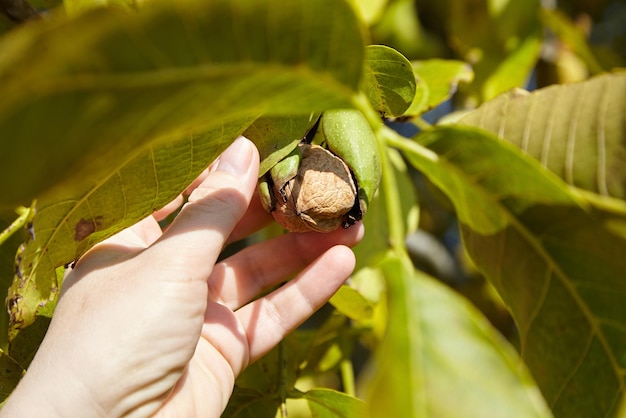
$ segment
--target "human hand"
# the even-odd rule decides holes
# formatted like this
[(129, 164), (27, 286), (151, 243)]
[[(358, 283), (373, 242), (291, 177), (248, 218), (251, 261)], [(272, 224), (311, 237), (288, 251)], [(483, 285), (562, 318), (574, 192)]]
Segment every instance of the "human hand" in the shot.
[[(249, 140), (239, 138), (223, 155), (191, 193), (187, 202), (171, 225), (162, 233), (155, 217), (151, 216), (92, 248), (66, 277), (50, 328), (28, 371), (0, 413), (6, 417), (59, 416), (71, 417), (133, 416), (219, 417), (227, 404), (237, 375), (251, 362), (263, 355), (330, 298), (354, 268), (354, 254), (344, 245), (354, 245), (362, 237), (362, 226), (325, 234), (289, 234), (249, 247), (216, 264), (217, 258), (224, 245), (247, 235), (270, 220), (256, 200), (250, 204), (255, 189), (259, 163), (258, 151)], [(297, 277), (262, 298), (251, 300), (298, 272)], [(171, 205), (164, 214), (174, 209)]]

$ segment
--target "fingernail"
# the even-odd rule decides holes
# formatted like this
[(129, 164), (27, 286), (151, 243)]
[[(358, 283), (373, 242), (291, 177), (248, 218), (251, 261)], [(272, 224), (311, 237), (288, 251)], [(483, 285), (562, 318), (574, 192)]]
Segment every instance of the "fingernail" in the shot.
[(251, 163), (252, 153), (252, 149), (248, 140), (244, 138), (239, 137), (223, 152), (219, 158), (216, 169), (234, 176), (240, 176), (246, 173)]

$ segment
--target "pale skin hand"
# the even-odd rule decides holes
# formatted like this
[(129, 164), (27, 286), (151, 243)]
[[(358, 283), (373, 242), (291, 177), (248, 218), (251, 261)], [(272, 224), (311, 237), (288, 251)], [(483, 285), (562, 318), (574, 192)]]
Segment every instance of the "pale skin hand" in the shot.
[[(251, 362), (263, 355), (325, 302), (338, 288), (354, 268), (354, 255), (346, 245), (354, 245), (364, 233), (361, 226), (326, 234), (288, 234), (246, 249), (216, 265), (216, 260), (225, 243), (241, 238), (269, 221), (256, 200), (250, 205), (255, 187), (259, 161), (257, 149), (247, 140), (239, 138), (222, 156), (202, 180), (197, 182), (186, 204), (171, 226), (163, 233), (154, 217), (150, 217), (93, 248), (79, 262), (65, 280), (60, 299), (47, 335), (24, 378), (0, 413), (1, 417), (114, 417), (118, 416), (219, 417), (227, 404), (236, 376)], [(251, 302), (255, 297), (298, 272), (296, 278), (264, 297)], [(173, 210), (176, 205), (170, 205), (161, 216)]]

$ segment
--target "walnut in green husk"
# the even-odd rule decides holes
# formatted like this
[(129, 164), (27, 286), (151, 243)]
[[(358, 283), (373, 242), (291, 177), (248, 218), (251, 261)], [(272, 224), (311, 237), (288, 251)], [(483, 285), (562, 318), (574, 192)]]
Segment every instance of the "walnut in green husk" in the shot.
[(329, 232), (343, 226), (349, 226), (347, 216), (358, 202), (356, 186), (349, 168), (341, 159), (322, 147), (303, 143), (299, 145), (295, 153), (300, 166), (289, 163), (289, 157), (283, 167), (278, 165), (270, 171), (270, 181), (261, 184), (262, 194), (265, 186), (270, 198), (262, 199), (266, 208), (282, 226), (293, 232), (304, 232), (308, 231)]
[[(381, 177), (381, 158), (378, 142), (367, 120), (358, 110), (347, 109), (325, 111), (317, 122), (304, 136), (301, 143), (288, 155), (273, 165), (260, 179), (259, 186), (261, 200), (266, 210), (273, 213), (275, 219), (288, 230), (300, 232), (308, 231), (329, 232), (341, 226), (347, 228), (362, 219), (377, 188)], [(324, 148), (317, 145), (310, 145), (311, 142), (323, 144)]]

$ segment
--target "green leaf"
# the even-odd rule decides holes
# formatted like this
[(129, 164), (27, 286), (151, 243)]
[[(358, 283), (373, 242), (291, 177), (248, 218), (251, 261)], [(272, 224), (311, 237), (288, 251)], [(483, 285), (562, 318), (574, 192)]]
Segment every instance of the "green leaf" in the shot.
[[(10, 287), (13, 277), (16, 272), (16, 254), (21, 245), (27, 237), (28, 233), (28, 224), (31, 220), (32, 216), (30, 209), (24, 208), (20, 208), (16, 211), (0, 211), (0, 288), (5, 292)], [(7, 309), (0, 309), (0, 350), (8, 351), (8, 337), (9, 315)]]
[[(319, 372), (324, 373), (337, 368), (339, 363), (348, 356), (351, 346), (346, 337), (347, 323), (345, 316), (334, 314), (316, 330), (298, 330), (290, 335), (263, 357), (245, 369), (237, 379), (233, 393), (223, 417), (273, 417), (282, 399), (306, 399), (314, 417), (362, 417), (358, 413), (363, 412), (364, 402), (334, 390), (316, 389), (303, 393), (293, 388), (297, 377), (316, 376)], [(327, 415), (334, 413), (339, 415)]]
[(0, 350), (0, 403), (3, 403), (17, 385), (25, 371), (20, 365), (2, 350)]
[(538, 61), (543, 43), (541, 37), (538, 32), (525, 38), (495, 67), (490, 75), (485, 81), (481, 89), (483, 99), (488, 100), (493, 98), (500, 94), (513, 88), (527, 85), (530, 76)]
[(0, 84), (4, 86), (0, 110), (0, 183), (13, 185), (0, 196), (0, 205), (9, 205), (30, 200), (55, 185), (64, 189), (80, 179), (87, 185), (110, 172), (111, 161), (118, 161), (161, 141), (182, 137), (216, 128), (226, 121), (264, 114), (305, 114), (330, 108), (347, 107), (360, 79), (364, 53), (362, 34), (358, 20), (349, 5), (342, 1), (218, 0), (208, 2), (198, 1), (148, 3), (137, 13), (112, 8), (91, 10), (71, 18), (57, 17), (20, 27), (0, 39)]
[(64, 9), (67, 14), (71, 15), (83, 12), (89, 9), (108, 6), (125, 7), (131, 9), (137, 7), (137, 0), (63, 0)]
[(243, 134), (258, 146), (261, 162), (259, 170), (259, 177), (263, 176), (270, 169), (294, 150), (318, 119), (320, 115), (319, 113), (312, 113), (308, 115), (262, 117), (256, 120)]
[(16, 334), (10, 343), (9, 348), (9, 355), (24, 369), (28, 368), (36, 353), (45, 335), (51, 321), (53, 304), (49, 304), (45, 307), (47, 312), (38, 311), (31, 324)]
[(416, 82), (410, 63), (402, 54), (391, 48), (381, 45), (371, 45), (366, 48), (366, 59), (362, 87), (373, 107), (377, 111), (386, 116), (400, 116), (408, 109), (415, 96)]
[(370, 259), (366, 265), (366, 266), (355, 271), (350, 278), (350, 287), (354, 288), (357, 292), (369, 302), (377, 305), (383, 296), (384, 294), (384, 278), (379, 269), (374, 267), (380, 260), (382, 256)]
[(435, 417), (442, 418), (463, 416), (471, 411), (470, 416), (483, 417), (550, 417), (549, 412), (516, 353), (473, 306), (443, 285), (413, 268), (409, 262), (391, 255), (380, 265), (387, 281), (389, 313), (386, 335), (377, 350), (373, 366), (376, 374), (367, 387), (367, 400), (372, 417), (394, 416), (410, 418)]
[(274, 417), (281, 401), (293, 393), (297, 393), (293, 388), (300, 371), (300, 366), (307, 358), (311, 343), (314, 337), (311, 332), (298, 330), (288, 336), (264, 356), (249, 366), (237, 377), (233, 393), (222, 417)]
[(626, 126), (623, 121), (626, 110), (626, 72), (602, 75), (582, 83), (547, 87), (529, 94), (519, 90), (506, 94), (486, 103), (460, 120), (460, 124), (475, 126), (486, 129), (514, 144), (526, 153), (532, 156), (569, 184), (605, 196), (626, 199)]
[(468, 83), (472, 81), (474, 74), (471, 67), (468, 63), (460, 61), (435, 59), (412, 62), (413, 70), (418, 81), (415, 98), (409, 109), (405, 113), (406, 115), (417, 116), (433, 108), (447, 100), (456, 92), (457, 86), (460, 82)]
[(357, 290), (349, 286), (343, 285), (329, 301), (338, 311), (352, 319), (361, 321), (371, 319), (374, 308), (373, 304), (368, 300)]
[(275, 417), (277, 411), (280, 404), (280, 400), (274, 397), (263, 396), (251, 389), (244, 389), (238, 390), (236, 389), (229, 399), (229, 403), (221, 416), (223, 418), (253, 418), (266, 417), (271, 418)]
[(514, 316), (520, 332), (522, 355), (556, 417), (610, 416), (615, 412), (624, 389), (626, 337), (626, 313), (623, 302), (626, 286), (623, 277), (626, 267), (626, 237), (616, 235), (583, 199), (558, 178), (513, 146), (484, 131), (450, 126), (426, 132), (417, 138), (418, 143), (398, 140), (395, 144), (403, 149), (407, 158), (449, 196), (456, 208), (466, 249), (477, 267), (494, 285)]
[(350, 396), (344, 393), (329, 389), (312, 389), (303, 394), (303, 398), (307, 400), (313, 418), (362, 418), (367, 417), (366, 406), (364, 402), (356, 398)]
[(317, 373), (330, 371), (339, 367), (341, 361), (349, 358), (353, 348), (353, 339), (356, 333), (350, 329), (346, 316), (339, 313), (335, 312), (320, 326), (306, 334), (300, 330), (301, 338), (306, 336), (305, 343), (300, 347), (298, 354), (302, 368), (298, 371), (299, 376), (314, 375)]
[(285, 393), (292, 389), (296, 381), (299, 364), (303, 361), (302, 357), (311, 340), (311, 335), (306, 334), (296, 331), (285, 339), (261, 358), (246, 368), (237, 378), (235, 391), (252, 389), (256, 391), (258, 396), (270, 396), (278, 397), (279, 392)]

